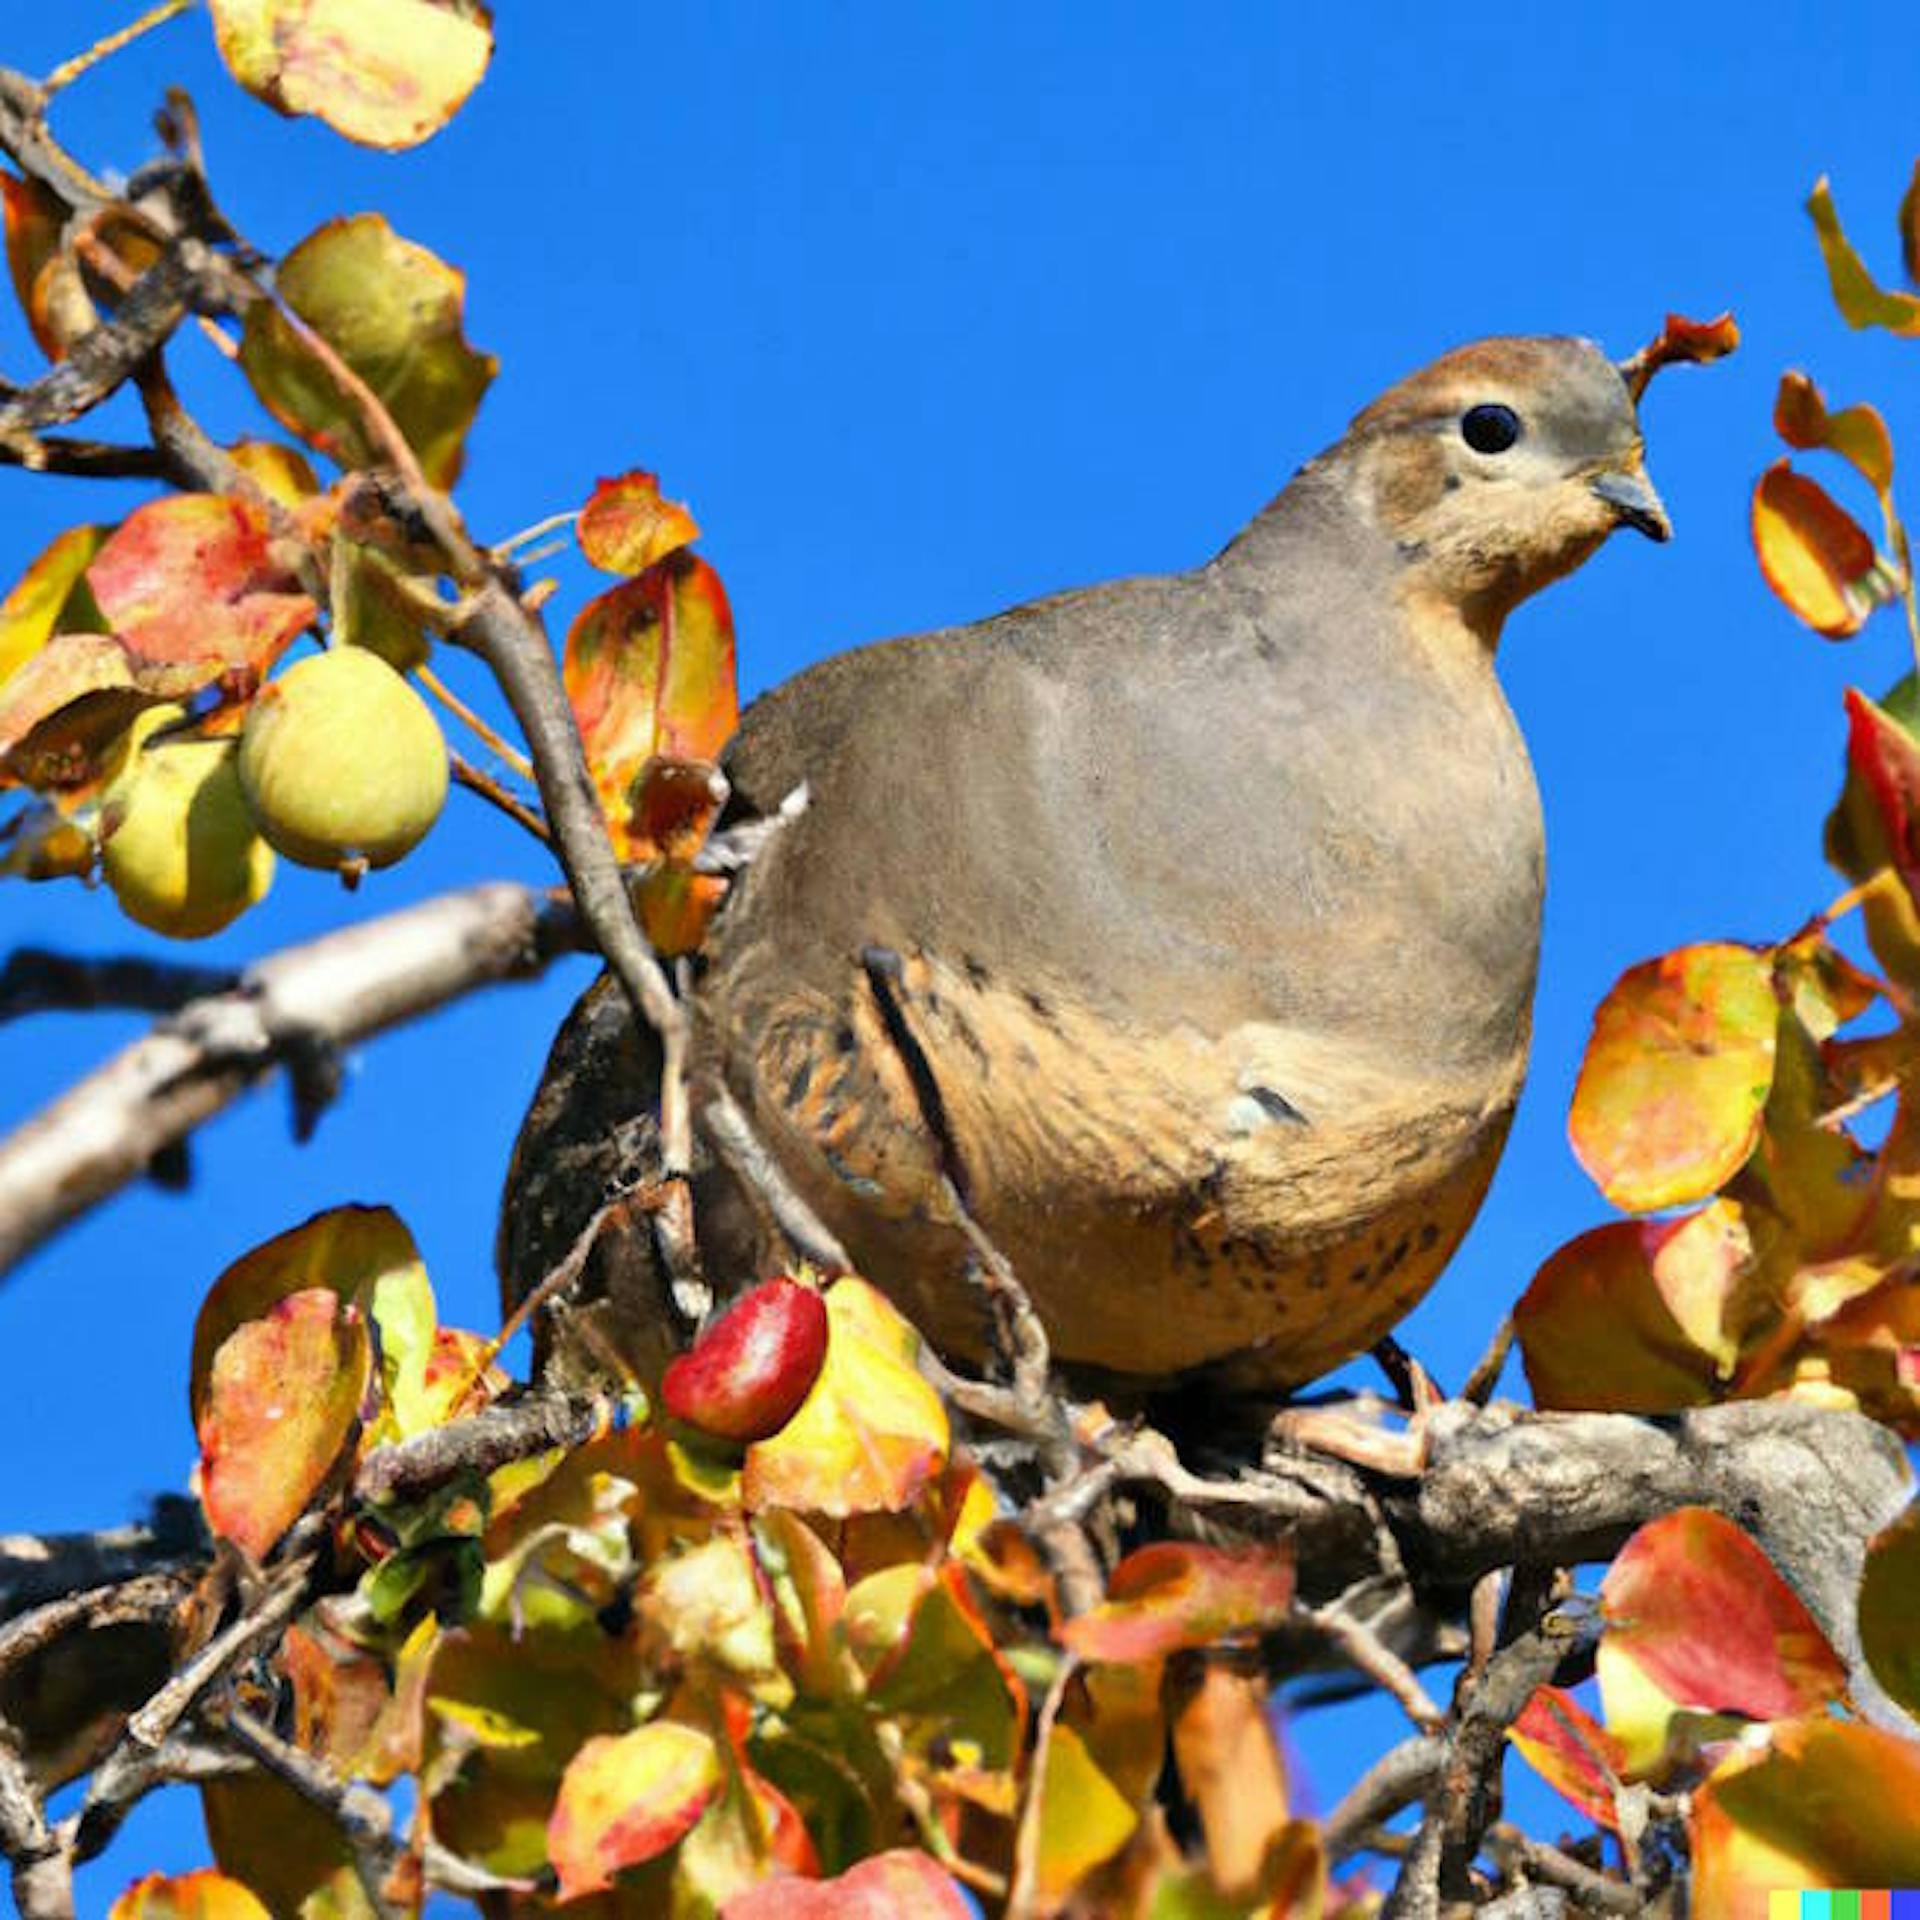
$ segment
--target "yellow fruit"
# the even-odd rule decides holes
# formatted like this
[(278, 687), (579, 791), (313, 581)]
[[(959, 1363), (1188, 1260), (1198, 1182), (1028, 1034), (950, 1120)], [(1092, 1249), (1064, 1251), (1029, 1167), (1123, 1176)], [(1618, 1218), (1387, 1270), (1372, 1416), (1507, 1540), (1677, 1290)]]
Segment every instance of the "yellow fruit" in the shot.
[(331, 869), (361, 860), (375, 868), (393, 864), (423, 838), (440, 813), (448, 787), (448, 756), (438, 724), (423, 700), (391, 666), (368, 650), (345, 645), (301, 661), (262, 687), (244, 725), (239, 754), (239, 777), (261, 832), (283, 855), (302, 865)]
[(121, 908), (138, 924), (179, 939), (203, 938), (223, 928), (268, 891), (274, 855), (259, 836), (240, 785), (232, 740), (171, 740), (149, 747), (142, 744), (162, 721), (179, 717), (171, 708), (136, 722), (126, 763), (104, 797), (102, 869)]

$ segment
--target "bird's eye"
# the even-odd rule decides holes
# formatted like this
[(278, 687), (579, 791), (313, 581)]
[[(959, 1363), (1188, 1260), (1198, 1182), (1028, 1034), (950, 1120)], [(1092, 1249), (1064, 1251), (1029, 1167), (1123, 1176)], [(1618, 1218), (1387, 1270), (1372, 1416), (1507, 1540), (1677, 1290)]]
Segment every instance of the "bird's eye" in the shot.
[(1502, 404), (1491, 403), (1473, 406), (1461, 419), (1461, 434), (1471, 449), (1483, 454), (1497, 454), (1510, 449), (1520, 437), (1521, 423), (1514, 409)]

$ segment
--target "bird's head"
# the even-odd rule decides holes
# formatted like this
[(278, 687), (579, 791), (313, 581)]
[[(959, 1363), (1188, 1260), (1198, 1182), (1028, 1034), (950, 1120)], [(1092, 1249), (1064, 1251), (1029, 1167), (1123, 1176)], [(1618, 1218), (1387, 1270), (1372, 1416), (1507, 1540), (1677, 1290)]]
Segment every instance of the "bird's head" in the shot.
[(1336, 453), (1377, 522), (1398, 547), (1409, 591), (1452, 605), (1490, 644), (1515, 604), (1583, 563), (1616, 527), (1629, 526), (1661, 542), (1671, 535), (1666, 511), (1646, 474), (1631, 370), (1615, 364), (1592, 342), (1570, 337), (1511, 337), (1482, 341), (1456, 349), (1397, 384), (1356, 418)]

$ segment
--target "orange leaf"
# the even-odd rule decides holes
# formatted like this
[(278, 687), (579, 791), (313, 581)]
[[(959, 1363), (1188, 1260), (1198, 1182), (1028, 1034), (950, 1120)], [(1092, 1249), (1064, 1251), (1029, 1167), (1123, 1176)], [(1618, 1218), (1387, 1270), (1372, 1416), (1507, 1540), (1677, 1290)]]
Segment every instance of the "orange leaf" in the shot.
[(1543, 1686), (1537, 1690), (1511, 1728), (1509, 1737), (1537, 1772), (1584, 1814), (1609, 1829), (1618, 1830), (1612, 1785), (1626, 1772), (1627, 1762), (1623, 1745), (1591, 1716), (1573, 1695), (1557, 1687)]
[(596, 567), (613, 574), (638, 574), (699, 537), (699, 527), (685, 505), (662, 498), (655, 474), (636, 469), (616, 478), (600, 480), (579, 518), (575, 531), (584, 556)]
[(951, 1443), (945, 1409), (918, 1369), (919, 1335), (882, 1296), (865, 1282), (848, 1275), (825, 1293), (830, 1332), (825, 1360), (808, 1398), (779, 1432), (747, 1448), (741, 1495), (750, 1513), (782, 1506), (834, 1516), (902, 1509), (943, 1466)]
[[(642, 776), (653, 761), (715, 762), (738, 721), (732, 617), (719, 578), (705, 562), (683, 549), (588, 603), (575, 619), (567, 637), (563, 668), (566, 686), (599, 793), (623, 860), (656, 859), (665, 849), (648, 835), (643, 817)], [(719, 804), (709, 792), (694, 821), (681, 821), (676, 840), (697, 845)]]
[(214, 1355), (199, 1431), (203, 1500), (210, 1525), (256, 1559), (261, 1559), (300, 1514), (334, 1468), (354, 1428), (369, 1374), (371, 1346), (363, 1316), (328, 1288), (312, 1288), (279, 1301), (265, 1317), (237, 1327)]
[(734, 1895), (722, 1906), (720, 1920), (970, 1920), (977, 1911), (953, 1880), (927, 1855), (907, 1849), (896, 1849), (870, 1857), (832, 1880), (810, 1881), (788, 1878), (776, 1879)]
[(236, 495), (190, 494), (166, 497), (137, 509), (114, 531), (88, 567), (86, 577), (104, 620), (136, 663), (197, 661), (213, 655), (227, 668), (262, 676), (317, 614), (314, 601), (299, 590), (289, 564), (279, 555), (264, 509)]
[[(1819, 1711), (1845, 1695), (1846, 1670), (1809, 1612), (1754, 1541), (1731, 1521), (1705, 1507), (1679, 1509), (1641, 1527), (1616, 1557), (1600, 1587), (1606, 1629), (1599, 1656), (1599, 1678), (1608, 1721), (1636, 1751), (1640, 1744), (1615, 1710), (1619, 1681), (1645, 1680), (1674, 1708), (1772, 1721)], [(1632, 1678), (1619, 1672), (1622, 1663), (1638, 1670)]]
[(1920, 335), (1920, 297), (1883, 290), (1871, 275), (1842, 230), (1827, 179), (1823, 176), (1817, 183), (1805, 207), (1813, 221), (1828, 272), (1833, 301), (1848, 325), (1857, 329), (1876, 325), (1900, 335)]
[(1777, 433), (1788, 445), (1801, 450), (1832, 450), (1847, 460), (1884, 498), (1891, 486), (1895, 456), (1884, 418), (1871, 404), (1861, 403), (1830, 414), (1818, 387), (1803, 373), (1791, 371), (1783, 375), (1776, 399), (1774, 420)]
[(1655, 374), (1671, 364), (1706, 364), (1736, 351), (1740, 340), (1739, 327), (1730, 311), (1711, 321), (1697, 322), (1670, 311), (1659, 336), (1631, 356), (1622, 370), (1633, 399), (1638, 400)]
[(1756, 485), (1751, 510), (1751, 537), (1764, 578), (1788, 609), (1813, 630), (1829, 638), (1846, 638), (1859, 630), (1871, 613), (1898, 591), (1866, 531), (1815, 481), (1796, 472), (1785, 459), (1768, 469)]
[(1181, 1785), (1199, 1817), (1209, 1869), (1222, 1891), (1243, 1899), (1255, 1891), (1270, 1851), (1292, 1819), (1286, 1777), (1272, 1722), (1268, 1684), (1262, 1676), (1236, 1671), (1219, 1660), (1203, 1662), (1197, 1683), (1180, 1701), (1172, 1721), (1172, 1745)]
[(1868, 1726), (1814, 1718), (1776, 1729), (1770, 1747), (1759, 1754), (1737, 1751), (1692, 1795), (1693, 1912), (1702, 1915), (1764, 1914), (1774, 1888), (1907, 1888), (1920, 1884), (1920, 1744)]
[(72, 790), (100, 783), (112, 773), (129, 724), (145, 709), (188, 697), (221, 677), (225, 669), (217, 658), (154, 665), (133, 662), (118, 638), (103, 633), (57, 633), (0, 686), (0, 784), (22, 783), (43, 790)]
[(1663, 1247), (1686, 1222), (1612, 1222), (1566, 1243), (1541, 1267), (1514, 1311), (1516, 1328), (1534, 1401), (1541, 1409), (1655, 1413), (1711, 1403), (1718, 1374), (1711, 1356), (1689, 1339), (1667, 1303), (1652, 1269)]
[(211, 0), (217, 45), (238, 84), (284, 115), (312, 114), (352, 141), (389, 150), (418, 145), (446, 124), (483, 77), (493, 46), (488, 14), (472, 0)]
[(623, 1735), (595, 1737), (584, 1742), (566, 1768), (547, 1828), (548, 1853), (558, 1879), (562, 1903), (611, 1886), (614, 1874), (664, 1854), (688, 1833), (720, 1789), (723, 1774), (713, 1739), (695, 1728), (670, 1721), (654, 1721)]
[(1279, 1548), (1246, 1552), (1163, 1541), (1137, 1550), (1123, 1559), (1109, 1580), (1106, 1599), (1089, 1613), (1062, 1623), (1057, 1637), (1082, 1659), (1116, 1661), (1145, 1660), (1183, 1648), (1203, 1647), (1274, 1624), (1287, 1614), (1295, 1584), (1291, 1553)]
[(155, 1872), (128, 1887), (113, 1903), (107, 1920), (270, 1920), (267, 1908), (248, 1887), (214, 1869), (203, 1869), (172, 1878)]
[(190, 1406), (196, 1424), (203, 1416), (215, 1354), (236, 1328), (265, 1316), (277, 1302), (305, 1289), (328, 1288), (369, 1317), (380, 1335), (382, 1385), (400, 1431), (412, 1434), (445, 1418), (443, 1402), (429, 1391), (426, 1375), (433, 1358), (436, 1315), (433, 1293), (420, 1254), (406, 1226), (389, 1208), (345, 1206), (327, 1210), (249, 1251), (225, 1269), (208, 1292), (196, 1319), (190, 1364)]
[(1568, 1131), (1576, 1156), (1610, 1200), (1628, 1211), (1648, 1211), (1703, 1198), (1738, 1170), (1753, 1150), (1773, 1077), (1778, 1019), (1770, 950), (1729, 943), (1706, 943), (1682, 948), (1627, 970), (1600, 1006), (1571, 1106)]

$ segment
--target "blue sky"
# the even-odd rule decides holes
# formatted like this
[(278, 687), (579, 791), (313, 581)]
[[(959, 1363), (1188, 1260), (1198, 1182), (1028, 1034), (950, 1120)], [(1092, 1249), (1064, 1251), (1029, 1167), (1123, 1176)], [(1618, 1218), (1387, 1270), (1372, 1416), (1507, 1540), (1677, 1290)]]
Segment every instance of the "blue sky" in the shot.
[[(1445, 1379), (1456, 1379), (1544, 1256), (1605, 1211), (1565, 1147), (1564, 1114), (1592, 1006), (1624, 965), (1687, 939), (1783, 933), (1838, 890), (1819, 860), (1819, 822), (1837, 781), (1843, 683), (1881, 687), (1901, 671), (1903, 636), (1886, 617), (1846, 657), (1796, 628), (1762, 587), (1745, 540), (1749, 485), (1776, 453), (1768, 418), (1779, 371), (1805, 366), (1837, 402), (1874, 397), (1906, 445), (1920, 428), (1913, 344), (1848, 334), (1831, 311), (1801, 200), (1823, 170), (1868, 257), (1893, 273), (1892, 213), (1920, 145), (1905, 27), (1889, 6), (1692, 9), (1449, 7), (744, 5), (651, 9), (584, 0), (563, 9), (504, 8), (494, 73), (450, 130), (411, 156), (373, 156), (249, 102), (218, 71), (204, 19), (178, 22), (73, 89), (56, 124), (96, 166), (136, 162), (163, 86), (184, 83), (200, 103), (214, 184), (241, 227), (278, 252), (333, 213), (375, 209), (470, 274), (470, 335), (504, 362), (473, 437), (464, 509), (488, 539), (580, 503), (597, 475), (646, 464), (695, 509), (733, 600), (748, 692), (839, 646), (979, 616), (1053, 588), (1204, 560), (1379, 388), (1452, 343), (1491, 331), (1580, 331), (1626, 352), (1672, 307), (1703, 316), (1733, 305), (1747, 336), (1734, 362), (1662, 379), (1645, 407), (1650, 466), (1677, 523), (1670, 549), (1625, 539), (1510, 623), (1501, 668), (1536, 759), (1550, 830), (1550, 898), (1532, 1080), (1506, 1161), (1473, 1238), (1402, 1336)], [(227, 1260), (320, 1207), (353, 1199), (397, 1205), (422, 1245), (449, 1320), (492, 1324), (490, 1248), (499, 1171), (552, 1030), (591, 970), (580, 962), (369, 1047), (315, 1142), (296, 1149), (272, 1092), (206, 1130), (190, 1198), (132, 1191), (41, 1251), (0, 1287), (0, 1444), (11, 1461), (0, 1531), (111, 1524), (189, 1471), (186, 1353), (196, 1303)], [(237, 963), (352, 916), (484, 876), (541, 876), (539, 850), (458, 794), (422, 852), (351, 899), (320, 877), (285, 868), (268, 903), (194, 956)], [(138, 1029), (118, 1016), (38, 1018), (6, 1032), (0, 1123), (11, 1124)], [(15, 886), (0, 894), (0, 936), (94, 951), (159, 949), (97, 894)], [(63, 525), (125, 509), (112, 488), (0, 474), (0, 571), (10, 577)], [(135, 9), (71, 3), (7, 10), (0, 61), (40, 72)], [(196, 1858), (194, 1824), (157, 1813), (139, 1820), (81, 1896), (101, 1907), (135, 1868)], [(178, 371), (211, 425), (237, 433), (250, 415), (208, 350), (184, 341)], [(0, 372), (26, 378), (33, 352), (12, 317), (0, 323)], [(562, 565), (561, 618), (590, 587)], [(1351, 1770), (1322, 1739), (1327, 1778)]]

